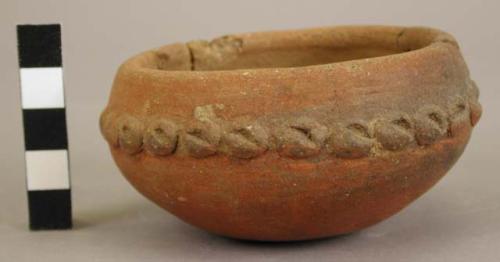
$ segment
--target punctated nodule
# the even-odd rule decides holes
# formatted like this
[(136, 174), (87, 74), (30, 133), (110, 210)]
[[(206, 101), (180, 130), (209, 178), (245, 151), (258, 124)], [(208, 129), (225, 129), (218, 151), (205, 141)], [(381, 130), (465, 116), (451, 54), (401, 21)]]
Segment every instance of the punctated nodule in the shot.
[(281, 130), (279, 137), (279, 149), (281, 154), (287, 156), (294, 158), (305, 158), (319, 154), (328, 135), (328, 129), (311, 118), (302, 117), (296, 120)]
[(102, 134), (108, 143), (112, 146), (118, 146), (118, 131), (117, 127), (116, 122), (117, 117), (116, 114), (108, 110), (106, 110), (102, 112), (102, 113), (99, 120), (100, 128), (100, 130)]
[(429, 145), (431, 144), (441, 137), (443, 137), (447, 132), (448, 127), (448, 123), (445, 112), (436, 106), (428, 106), (419, 110), (416, 114), (414, 118), (415, 124), (415, 137), (419, 145)]
[(459, 133), (464, 127), (471, 126), (471, 115), (469, 109), (469, 105), (463, 97), (454, 97), (448, 105), (448, 109), (449, 115), (448, 119), (449, 123), (449, 136), (454, 136)]
[(178, 128), (176, 124), (170, 121), (157, 119), (151, 122), (146, 130), (144, 138), (145, 149), (149, 152), (155, 155), (160, 155), (162, 156), (172, 154), (175, 150), (177, 146), (178, 140)]
[(143, 127), (142, 122), (135, 118), (135, 117), (124, 115), (117, 120), (118, 124), (118, 143), (122, 149), (126, 152), (130, 154), (136, 154), (142, 150), (143, 140)]
[(414, 141), (414, 137), (411, 131), (412, 125), (410, 121), (408, 116), (403, 115), (401, 116), (395, 117), (389, 120), (387, 119), (382, 119), (376, 122), (375, 126), (374, 135), (377, 140), (382, 146), (384, 148), (388, 150), (395, 151), (401, 150)]
[(474, 126), (475, 126), (481, 117), (482, 113), (482, 108), (481, 104), (477, 101), (472, 101), (469, 103), (470, 111), (470, 115), (471, 125)]
[(221, 136), (221, 132), (219, 127), (212, 123), (198, 122), (186, 130), (184, 138), (187, 148), (190, 154), (195, 157), (200, 158), (209, 156), (217, 153), (220, 140)]
[(224, 140), (229, 150), (230, 154), (236, 157), (246, 159), (255, 157), (265, 152), (268, 148), (268, 137), (267, 132), (259, 125), (255, 123), (251, 124), (245, 125), (240, 125), (232, 128), (232, 129), (229, 133), (225, 135)]
[(346, 127), (340, 127), (333, 130), (330, 136), (327, 141), (326, 146), (328, 151), (338, 157), (345, 158), (358, 158), (365, 157), (369, 155), (374, 142), (372, 138), (370, 138), (368, 128), (363, 125), (356, 123), (357, 124), (352, 124)]

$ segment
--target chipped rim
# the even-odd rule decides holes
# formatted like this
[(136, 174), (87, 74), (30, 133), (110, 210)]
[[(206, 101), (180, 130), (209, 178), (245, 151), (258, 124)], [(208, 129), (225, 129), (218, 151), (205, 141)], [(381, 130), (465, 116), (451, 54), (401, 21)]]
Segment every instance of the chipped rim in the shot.
[[(457, 42), (453, 36), (443, 31), (437, 29), (426, 27), (375, 26), (338, 26), (336, 27), (327, 27), (311, 29), (294, 30), (272, 31), (230, 35), (220, 37), (213, 40), (231, 37), (244, 39), (265, 38), (277, 35), (281, 36), (294, 32), (298, 33), (298, 36), (316, 31), (320, 34), (331, 30), (336, 31), (341, 31), (348, 34), (358, 33), (367, 30), (379, 31), (380, 34), (386, 33), (390, 37), (400, 38), (407, 34), (415, 33), (417, 34), (421, 33), (425, 35), (425, 39), (410, 39), (413, 40), (422, 41), (425, 43), (418, 43), (420, 46), (409, 51), (405, 51), (387, 55), (333, 62), (301, 66), (283, 67), (249, 68), (218, 70), (171, 70), (157, 69), (155, 61), (159, 59), (157, 51), (163, 48), (168, 49), (176, 44), (167, 45), (156, 49), (146, 51), (130, 58), (121, 66), (121, 70), (129, 71), (134, 71), (149, 74), (152, 76), (161, 75), (178, 75), (182, 77), (187, 77), (197, 75), (194, 77), (209, 77), (215, 74), (242, 74), (250, 72), (267, 73), (290, 73), (292, 74), (298, 70), (313, 70), (335, 65), (349, 64), (353, 62), (362, 62), (368, 60), (372, 62), (383, 62), (396, 56), (403, 57), (417, 56), (432, 49), (439, 48), (444, 44), (450, 44), (458, 48), (459, 46)], [(284, 39), (284, 41), (292, 41), (295, 39)], [(188, 47), (195, 40), (187, 43)], [(409, 44), (418, 44), (409, 42)]]

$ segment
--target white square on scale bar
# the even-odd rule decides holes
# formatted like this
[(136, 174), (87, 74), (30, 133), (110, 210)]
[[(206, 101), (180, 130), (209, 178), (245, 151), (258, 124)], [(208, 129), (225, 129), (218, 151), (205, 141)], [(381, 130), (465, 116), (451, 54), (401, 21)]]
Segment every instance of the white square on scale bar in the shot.
[(22, 105), (24, 109), (55, 108), (64, 108), (63, 73), (61, 67), (43, 67), (41, 68), (21, 68), (20, 71), (21, 88), (22, 98)]
[(68, 189), (70, 188), (69, 181), (68, 158), (67, 150), (36, 150), (32, 151), (26, 151), (27, 185), (29, 190), (47, 190)]

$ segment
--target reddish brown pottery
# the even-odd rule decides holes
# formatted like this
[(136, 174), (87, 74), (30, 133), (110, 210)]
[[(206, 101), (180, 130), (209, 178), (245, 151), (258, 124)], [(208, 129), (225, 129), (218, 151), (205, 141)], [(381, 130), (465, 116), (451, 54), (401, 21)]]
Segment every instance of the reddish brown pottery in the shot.
[(244, 239), (280, 241), (321, 238), (355, 231), (377, 223), (399, 211), (435, 184), (459, 158), (481, 113), (477, 88), (471, 78), (454, 37), (435, 29), (415, 27), (349, 26), (291, 31), (251, 33), (225, 36), (211, 41), (197, 41), (167, 45), (138, 55), (125, 62), (118, 70), (107, 107), (101, 116), (100, 125), (118, 167), (137, 190), (160, 206), (188, 223), (221, 235)]

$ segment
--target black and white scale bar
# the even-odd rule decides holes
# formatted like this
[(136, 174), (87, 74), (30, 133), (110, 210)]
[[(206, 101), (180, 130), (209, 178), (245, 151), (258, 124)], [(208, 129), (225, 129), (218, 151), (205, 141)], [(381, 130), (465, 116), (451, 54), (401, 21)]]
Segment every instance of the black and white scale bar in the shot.
[(64, 97), (61, 42), (61, 28), (59, 24), (51, 24), (49, 25), (18, 25), (17, 27), (21, 90), (25, 144), (26, 170), (29, 207), (30, 225), (31, 230), (48, 229), (66, 229), (72, 227), (71, 196), (68, 160), (68, 145)]

